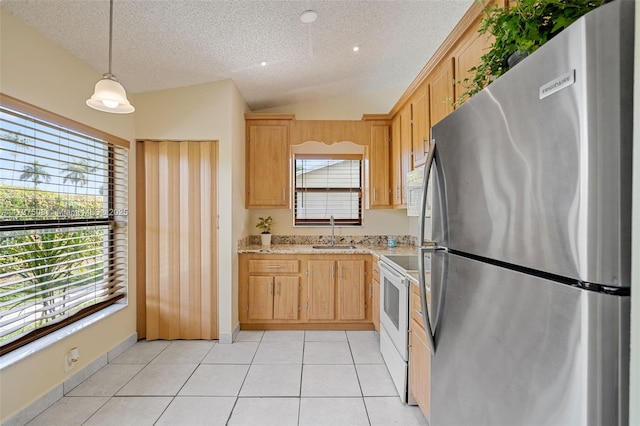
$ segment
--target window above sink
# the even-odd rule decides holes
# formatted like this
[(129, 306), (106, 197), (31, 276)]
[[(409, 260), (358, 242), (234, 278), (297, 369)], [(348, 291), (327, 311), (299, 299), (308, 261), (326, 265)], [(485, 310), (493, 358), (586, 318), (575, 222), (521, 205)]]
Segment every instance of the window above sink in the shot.
[(362, 226), (362, 156), (345, 154), (318, 154), (310, 155), (296, 154), (295, 158), (294, 201), (294, 225), (299, 226), (329, 226), (331, 216), (335, 217), (336, 224), (344, 226)]

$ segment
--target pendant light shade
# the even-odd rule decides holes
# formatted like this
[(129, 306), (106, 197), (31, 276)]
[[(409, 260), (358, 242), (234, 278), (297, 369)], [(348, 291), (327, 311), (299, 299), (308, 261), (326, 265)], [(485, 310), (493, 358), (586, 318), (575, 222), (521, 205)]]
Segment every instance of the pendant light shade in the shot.
[(119, 113), (121, 114), (134, 112), (135, 109), (128, 100), (124, 89), (121, 84), (117, 81), (113, 75), (107, 73), (103, 75), (103, 78), (96, 83), (94, 93), (85, 103), (90, 107), (102, 111), (112, 113)]
[(135, 108), (131, 105), (126, 96), (126, 91), (111, 72), (112, 52), (112, 37), (113, 15), (113, 0), (110, 0), (109, 40), (109, 72), (104, 74), (101, 80), (96, 83), (94, 93), (85, 103), (90, 107), (104, 112), (122, 114), (134, 112)]

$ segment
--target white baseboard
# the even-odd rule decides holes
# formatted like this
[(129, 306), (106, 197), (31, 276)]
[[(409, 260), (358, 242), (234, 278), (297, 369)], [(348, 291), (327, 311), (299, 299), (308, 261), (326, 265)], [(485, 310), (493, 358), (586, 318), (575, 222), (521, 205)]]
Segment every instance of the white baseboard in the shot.
[(127, 349), (137, 342), (137, 332), (133, 334), (104, 354), (77, 372), (55, 388), (35, 400), (28, 406), (4, 422), (1, 426), (23, 426), (60, 400), (65, 395), (89, 377), (94, 374), (108, 363)]
[(240, 331), (240, 324), (238, 323), (234, 329), (232, 333), (221, 333), (219, 336), (219, 343), (224, 344), (230, 344), (234, 342), (237, 337)]

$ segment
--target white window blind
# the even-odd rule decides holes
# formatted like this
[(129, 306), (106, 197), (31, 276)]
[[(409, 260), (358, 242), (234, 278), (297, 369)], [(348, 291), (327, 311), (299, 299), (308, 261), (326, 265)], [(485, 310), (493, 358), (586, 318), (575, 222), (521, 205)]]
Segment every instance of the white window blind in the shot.
[(296, 225), (321, 226), (329, 225), (331, 216), (335, 218), (336, 223), (344, 225), (362, 225), (362, 161), (359, 155), (318, 156), (306, 155), (295, 155), (295, 189), (294, 212)]
[(128, 150), (122, 146), (39, 117), (31, 111), (27, 113), (1, 105), (0, 113), (0, 355), (32, 341), (46, 334), (125, 298), (127, 262), (127, 174)]

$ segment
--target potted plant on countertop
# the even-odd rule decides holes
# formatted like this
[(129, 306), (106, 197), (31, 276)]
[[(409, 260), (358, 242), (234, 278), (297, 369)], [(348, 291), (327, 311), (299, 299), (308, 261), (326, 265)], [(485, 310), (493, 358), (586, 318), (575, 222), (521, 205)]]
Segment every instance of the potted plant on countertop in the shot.
[(482, 56), (479, 64), (469, 70), (473, 76), (458, 83), (467, 90), (456, 99), (455, 104), (459, 105), (491, 83), (494, 79), (505, 73), (510, 67), (514, 66), (528, 55), (532, 53), (583, 15), (602, 4), (604, 0), (520, 0), (515, 4), (506, 8), (495, 5), (488, 5), (484, 10), (480, 23), (479, 34), (492, 34), (494, 40), (487, 53)]
[(271, 229), (273, 222), (272, 216), (265, 217), (267, 218), (260, 217), (256, 227), (262, 230), (261, 235), (262, 242), (262, 246), (270, 246), (271, 242)]

